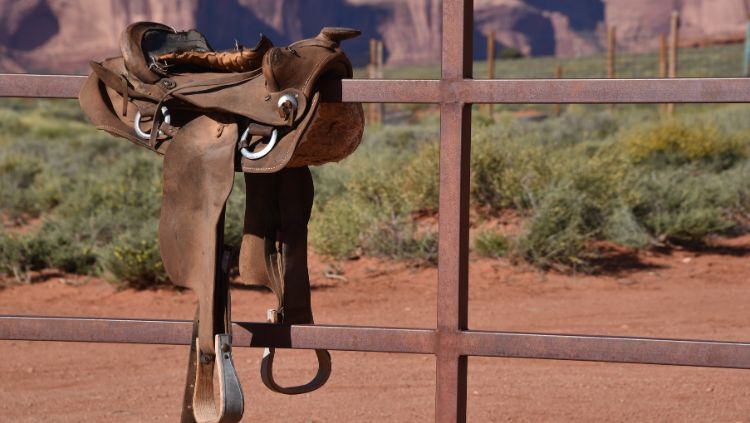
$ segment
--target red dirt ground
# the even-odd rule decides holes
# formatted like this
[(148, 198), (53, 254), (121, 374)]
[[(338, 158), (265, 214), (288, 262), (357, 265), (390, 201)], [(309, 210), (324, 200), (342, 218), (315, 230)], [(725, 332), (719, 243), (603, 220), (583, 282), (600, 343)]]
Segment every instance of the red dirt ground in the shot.
[[(691, 338), (717, 340), (750, 340), (750, 237), (743, 237), (700, 252), (679, 251), (668, 254), (641, 254), (638, 261), (601, 276), (547, 274), (499, 260), (472, 260), (470, 279), (470, 326), (474, 329)], [(529, 421), (639, 421), (750, 422), (750, 385), (747, 371), (733, 370), (509, 359), (469, 358), (469, 422)], [(178, 421), (187, 347), (0, 341), (0, 422), (115, 422)], [(283, 422), (398, 422), (431, 421), (434, 417), (434, 360), (433, 356), (340, 352), (333, 352), (334, 374), (325, 389), (293, 398), (271, 393), (261, 385), (258, 373), (260, 349), (239, 349), (234, 352), (246, 395), (246, 421)], [(366, 259), (338, 264), (346, 281), (322, 276), (329, 264), (314, 256), (312, 266), (317, 323), (433, 328), (436, 323), (436, 270)], [(192, 319), (194, 300), (192, 294), (165, 290), (147, 291), (117, 290), (103, 281), (70, 277), (0, 290), (0, 314)], [(262, 320), (273, 299), (269, 293), (237, 289), (232, 295), (235, 320)], [(283, 351), (278, 362), (280, 378), (288, 382), (309, 376), (314, 359), (308, 351)]]

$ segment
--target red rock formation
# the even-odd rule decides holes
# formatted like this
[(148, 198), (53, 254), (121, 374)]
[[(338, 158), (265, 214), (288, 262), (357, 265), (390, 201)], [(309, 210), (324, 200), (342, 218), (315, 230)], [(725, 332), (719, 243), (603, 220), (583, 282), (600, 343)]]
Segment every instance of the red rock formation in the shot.
[(441, 13), (442, 5), (439, 0), (402, 0), (391, 2), (391, 17), (378, 27), (388, 54), (388, 64), (408, 64), (435, 63), (439, 62), (441, 49), (439, 33), (441, 33), (442, 21)]
[(606, 24), (616, 26), (619, 46), (630, 51), (650, 51), (658, 47), (658, 35), (669, 33), (671, 11), (677, 10), (681, 17), (680, 37), (683, 44), (690, 44), (732, 38), (741, 39), (744, 35), (750, 4), (750, 0), (606, 0)]
[[(174, 0), (169, 5), (159, 1), (141, 0), (99, 0), (88, 2), (60, 0), (7, 0), (0, 3), (0, 14), (3, 18), (2, 25), (6, 32), (0, 43), (7, 51), (12, 60), (31, 70), (43, 70), (52, 69), (59, 72), (79, 72), (86, 69), (86, 65), (91, 58), (109, 56), (117, 53), (118, 40), (121, 32), (130, 22), (141, 20), (156, 20), (179, 28), (193, 26), (196, 0)], [(27, 49), (29, 42), (35, 45)]]

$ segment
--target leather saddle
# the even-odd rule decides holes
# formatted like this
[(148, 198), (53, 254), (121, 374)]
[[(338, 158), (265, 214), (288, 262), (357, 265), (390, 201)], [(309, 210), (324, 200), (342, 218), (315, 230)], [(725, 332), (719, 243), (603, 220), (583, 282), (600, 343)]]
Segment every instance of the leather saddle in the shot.
[[(92, 63), (92, 72), (79, 95), (81, 107), (96, 127), (164, 155), (163, 190), (159, 230), (160, 252), (168, 275), (174, 284), (194, 290), (198, 297), (182, 417), (183, 422), (239, 422), (244, 410), (243, 395), (232, 360), (229, 284), (230, 253), (223, 243), (225, 204), (232, 189), (235, 172), (244, 172), (246, 187), (246, 210), (240, 258), (238, 283), (265, 285), (275, 293), (279, 303), (268, 315), (269, 322), (283, 324), (313, 324), (307, 263), (307, 229), (315, 191), (308, 166), (338, 161), (352, 153), (361, 141), (365, 118), (360, 104), (321, 103), (318, 87), (321, 80), (338, 80), (352, 77), (352, 65), (339, 46), (342, 41), (359, 35), (359, 31), (343, 28), (323, 28), (317, 36), (280, 49), (263, 35), (256, 47), (215, 52), (202, 34), (193, 30), (182, 33), (160, 23), (140, 22), (128, 26), (121, 39), (122, 56)], [(262, 381), (272, 390), (286, 394), (300, 394), (317, 389), (327, 381), (331, 371), (330, 354), (324, 350), (315, 350), (320, 368), (312, 381), (302, 386), (282, 387), (273, 380), (273, 349), (265, 349), (261, 367)], [(219, 408), (214, 405), (214, 368), (218, 372)]]

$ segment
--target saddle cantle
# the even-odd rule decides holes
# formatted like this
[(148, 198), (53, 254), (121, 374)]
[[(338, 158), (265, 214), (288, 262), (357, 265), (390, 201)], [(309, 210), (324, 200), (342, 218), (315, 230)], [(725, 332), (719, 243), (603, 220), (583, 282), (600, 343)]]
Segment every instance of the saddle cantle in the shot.
[[(91, 64), (93, 70), (79, 96), (81, 107), (96, 127), (164, 155), (163, 194), (159, 229), (160, 251), (167, 272), (174, 284), (193, 289), (199, 298), (189, 362), (182, 422), (239, 422), (244, 410), (242, 391), (232, 362), (229, 284), (229, 254), (223, 243), (224, 210), (237, 170), (246, 173), (246, 211), (240, 259), (240, 283), (267, 285), (277, 296), (277, 308), (269, 311), (269, 322), (287, 324), (313, 324), (307, 263), (307, 228), (315, 191), (308, 166), (341, 160), (355, 150), (362, 138), (364, 115), (360, 104), (321, 103), (318, 88), (319, 81), (352, 78), (352, 65), (339, 46), (342, 41), (358, 36), (360, 31), (343, 28), (325, 28), (315, 37), (277, 48), (263, 35), (255, 47), (215, 52), (203, 35), (195, 30), (180, 32), (159, 23), (141, 22), (130, 25), (123, 34), (121, 44), (122, 56)], [(290, 395), (309, 392), (322, 386), (331, 374), (330, 355), (325, 350), (316, 350), (320, 370), (306, 386), (282, 387), (273, 380), (273, 349), (265, 349), (261, 367), (261, 380), (272, 390)], [(213, 367), (218, 367), (219, 409), (214, 406)]]

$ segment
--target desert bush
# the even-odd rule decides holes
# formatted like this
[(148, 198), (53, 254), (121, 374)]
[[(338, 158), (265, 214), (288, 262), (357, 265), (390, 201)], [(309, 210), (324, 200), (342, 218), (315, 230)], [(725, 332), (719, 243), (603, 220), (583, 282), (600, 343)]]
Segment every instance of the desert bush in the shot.
[(21, 237), (25, 262), (32, 271), (47, 268), (56, 268), (66, 273), (87, 274), (97, 273), (97, 256), (94, 250), (94, 244), (92, 239), (77, 231), (65, 222), (46, 220), (41, 227), (32, 233)]
[(424, 139), (417, 145), (413, 145), (402, 151), (382, 147), (371, 141), (364, 145), (356, 155), (343, 163), (339, 171), (316, 172), (317, 181), (333, 180), (337, 187), (326, 195), (317, 198), (310, 229), (310, 237), (313, 247), (319, 252), (339, 258), (350, 257), (361, 253), (403, 259), (422, 259), (429, 262), (436, 260), (435, 237), (428, 232), (419, 231), (412, 214), (416, 210), (433, 212), (437, 208), (438, 147)]
[(666, 241), (677, 242), (686, 242), (697, 241), (710, 234), (724, 231), (736, 225), (729, 214), (730, 209), (739, 194), (738, 187), (727, 183), (722, 174), (699, 173), (688, 168), (673, 170), (654, 171), (643, 175), (639, 181), (640, 199), (633, 210), (647, 229), (656, 237)]
[(587, 265), (589, 257), (587, 248), (592, 240), (596, 239), (604, 217), (592, 198), (585, 192), (578, 191), (571, 182), (554, 184), (543, 196), (526, 225), (522, 234), (516, 239), (515, 250), (519, 256), (531, 263), (543, 268), (548, 268), (558, 263), (575, 268), (581, 268)]
[(439, 147), (437, 143), (425, 144), (409, 162), (404, 168), (401, 174), (397, 177), (401, 182), (401, 191), (406, 201), (412, 210), (431, 213), (436, 213), (438, 208), (439, 198)]
[(392, 216), (391, 219), (381, 217), (370, 226), (362, 233), (361, 244), (364, 255), (376, 256), (399, 260), (417, 260), (436, 265), (438, 252), (437, 241), (437, 233), (430, 231), (420, 232), (417, 223), (409, 216)]
[(0, 156), (0, 209), (12, 217), (17, 218), (27, 215), (33, 217), (40, 215), (44, 211), (50, 209), (60, 201), (61, 192), (56, 180), (47, 176), (42, 162), (35, 157), (10, 151), (1, 151)]
[(366, 225), (372, 218), (363, 214), (367, 210), (359, 210), (359, 204), (352, 203), (348, 197), (344, 196), (327, 201), (323, 207), (317, 204), (313, 211), (313, 217), (310, 224), (309, 233), (310, 242), (316, 251), (340, 259), (352, 257), (360, 246), (361, 236)]
[(104, 254), (104, 268), (118, 281), (131, 288), (144, 289), (164, 284), (168, 279), (160, 256), (156, 230), (156, 221), (137, 230), (128, 231), (117, 236), (106, 250)]
[(491, 133), (477, 135), (475, 139), (472, 160), (472, 175), (471, 196), (476, 205), (495, 211), (505, 208), (527, 209), (534, 203), (536, 194), (549, 182), (551, 172), (547, 156), (542, 148), (524, 145), (522, 140), (507, 138), (501, 138), (493, 139)]
[(17, 275), (21, 269), (21, 243), (17, 238), (0, 227), (0, 274), (7, 275)]
[(667, 165), (683, 165), (693, 163), (700, 163), (713, 165), (718, 169), (727, 169), (746, 157), (748, 152), (747, 145), (742, 142), (739, 136), (729, 134), (714, 123), (700, 120), (690, 123), (676, 119), (669, 119), (654, 124), (638, 127), (623, 137), (623, 143), (627, 153), (634, 161), (641, 163), (650, 162), (652, 166)]
[(589, 248), (592, 241), (606, 239), (607, 233), (614, 235), (628, 229), (617, 226), (627, 223), (617, 219), (617, 211), (624, 202), (634, 201), (638, 196), (632, 186), (633, 175), (627, 162), (621, 159), (612, 145), (590, 152), (587, 143), (583, 143), (567, 152), (558, 151), (549, 159), (553, 164), (551, 174), (552, 183), (538, 193), (532, 205), (530, 218), (515, 243), (516, 254), (534, 264), (546, 268), (558, 263), (575, 268), (586, 269), (593, 255)]
[(645, 248), (652, 244), (653, 238), (648, 230), (633, 212), (632, 208), (624, 204), (622, 204), (610, 210), (605, 220), (602, 234), (604, 239), (629, 248)]
[(475, 235), (474, 242), (474, 252), (481, 256), (495, 258), (504, 257), (509, 253), (511, 246), (511, 242), (509, 238), (502, 234), (491, 230), (482, 230)]

